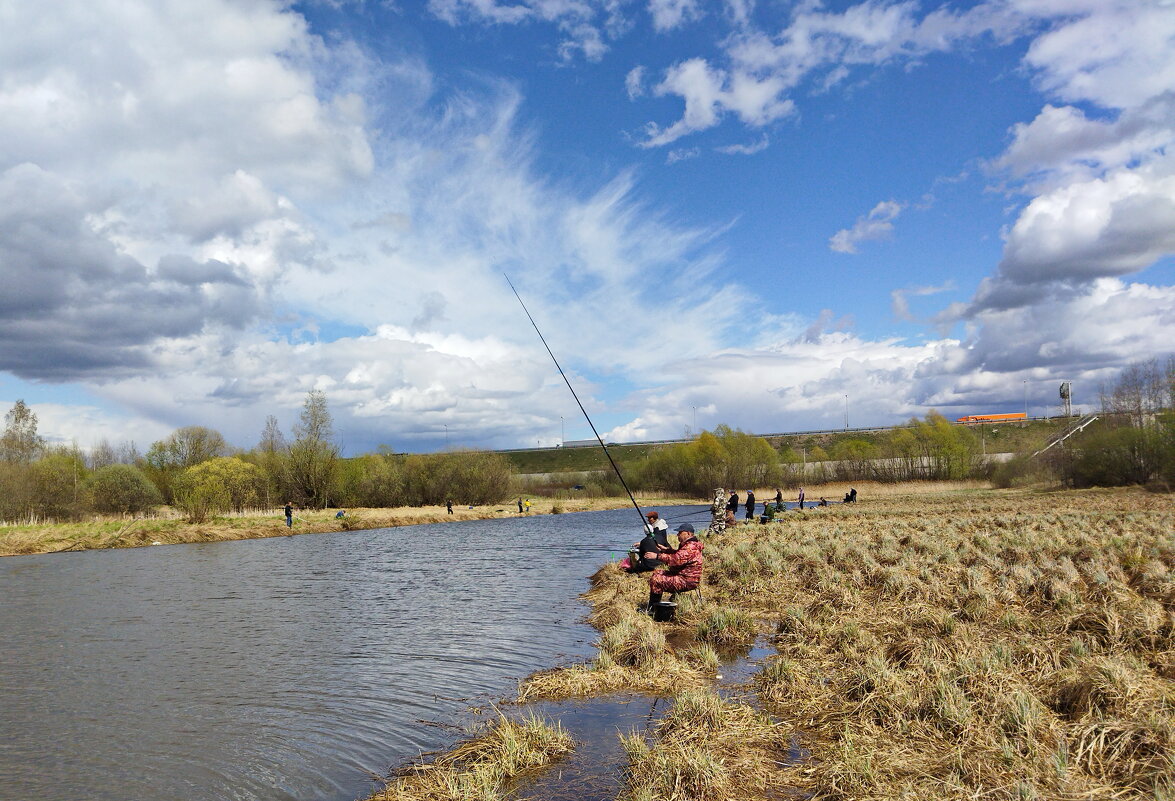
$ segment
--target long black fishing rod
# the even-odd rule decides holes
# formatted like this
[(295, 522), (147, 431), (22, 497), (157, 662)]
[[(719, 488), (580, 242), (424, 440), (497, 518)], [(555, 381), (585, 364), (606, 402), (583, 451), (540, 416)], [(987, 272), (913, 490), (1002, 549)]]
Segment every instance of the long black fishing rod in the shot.
[(504, 272), (504, 276), (521, 305), (568, 387), (587, 421), (631, 501), (641, 518), (643, 527), (648, 525), (643, 512), (637, 503), (620, 470), (591, 420), (583, 405), (563, 370), (522, 299), (507, 275)]

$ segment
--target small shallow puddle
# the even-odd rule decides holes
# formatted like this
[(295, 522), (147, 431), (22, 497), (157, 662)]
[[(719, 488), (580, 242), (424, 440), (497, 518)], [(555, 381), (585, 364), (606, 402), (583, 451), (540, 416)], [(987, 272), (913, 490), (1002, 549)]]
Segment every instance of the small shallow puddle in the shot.
[(748, 648), (719, 652), (721, 665), (717, 687), (718, 692), (725, 697), (730, 697), (732, 689), (746, 684), (761, 666), (764, 659), (774, 653), (774, 649), (764, 640), (760, 640)]
[(572, 754), (530, 780), (511, 797), (523, 801), (612, 801), (620, 793), (627, 759), (618, 735), (651, 730), (669, 705), (669, 700), (647, 696), (635, 695), (572, 700), (563, 702), (539, 702), (525, 708), (551, 720), (558, 720), (566, 731), (575, 739), (576, 747)]
[[(520, 801), (613, 801), (623, 789), (623, 774), (628, 762), (618, 735), (636, 732), (649, 734), (672, 704), (669, 699), (643, 695), (611, 695), (598, 698), (536, 703), (520, 707), (519, 715), (534, 713), (546, 719), (559, 722), (576, 741), (576, 750), (563, 760), (522, 782), (511, 797)], [(764, 640), (750, 647), (720, 654), (722, 662), (715, 690), (725, 697), (741, 696), (744, 687), (765, 658), (775, 651)], [(806, 759), (811, 754), (793, 737), (788, 756), (788, 762)]]

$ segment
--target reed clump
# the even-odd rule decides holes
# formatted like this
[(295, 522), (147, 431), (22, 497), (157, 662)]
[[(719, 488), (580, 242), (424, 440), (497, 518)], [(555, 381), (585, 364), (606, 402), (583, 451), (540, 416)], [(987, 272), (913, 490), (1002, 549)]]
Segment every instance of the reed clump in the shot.
[(676, 799), (703, 801), (735, 801), (776, 797), (789, 786), (790, 777), (778, 767), (787, 756), (788, 734), (766, 715), (746, 704), (722, 698), (709, 688), (683, 692), (675, 696), (671, 710), (660, 722), (650, 739), (636, 732), (621, 738), (629, 760), (624, 791), (619, 801), (648, 801)]
[(694, 644), (679, 650), (669, 645), (664, 628), (642, 612), (624, 590), (602, 584), (588, 593), (599, 604), (589, 618), (602, 632), (597, 644), (599, 653), (591, 663), (538, 672), (519, 684), (519, 701), (592, 696), (616, 692), (640, 692), (667, 696), (682, 688), (699, 686), (712, 678), (718, 664), (717, 653), (708, 644)]
[(507, 790), (509, 783), (552, 762), (573, 749), (572, 739), (557, 723), (551, 724), (534, 717), (517, 721), (501, 716), (486, 734), (460, 744), (431, 762), (412, 765), (400, 771), (388, 781), (384, 789), (370, 798), (382, 801), (500, 801), (508, 796)]

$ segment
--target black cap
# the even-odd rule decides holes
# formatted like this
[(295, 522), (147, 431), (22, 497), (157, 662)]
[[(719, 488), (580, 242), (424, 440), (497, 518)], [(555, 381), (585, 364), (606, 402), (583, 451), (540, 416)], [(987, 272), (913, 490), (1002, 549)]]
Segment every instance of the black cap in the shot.
[(696, 532), (693, 525), (689, 523), (684, 523), (677, 527), (676, 532), (679, 533), (685, 531), (692, 533)]

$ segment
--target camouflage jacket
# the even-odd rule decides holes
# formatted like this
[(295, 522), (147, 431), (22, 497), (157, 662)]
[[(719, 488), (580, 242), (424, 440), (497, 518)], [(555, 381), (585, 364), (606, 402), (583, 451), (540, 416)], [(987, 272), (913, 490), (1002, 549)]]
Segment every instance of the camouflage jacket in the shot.
[(694, 536), (682, 544), (680, 548), (674, 552), (659, 554), (659, 560), (668, 566), (667, 575), (679, 575), (691, 582), (700, 582), (702, 573), (704, 559), (703, 554), (704, 544)]

